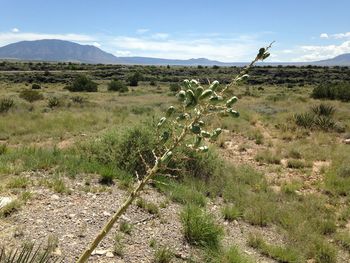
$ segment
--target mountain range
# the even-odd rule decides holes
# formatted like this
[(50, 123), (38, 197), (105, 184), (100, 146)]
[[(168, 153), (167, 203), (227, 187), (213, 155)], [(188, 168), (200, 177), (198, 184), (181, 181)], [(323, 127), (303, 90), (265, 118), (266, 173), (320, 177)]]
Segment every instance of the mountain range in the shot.
[[(64, 62), (75, 62), (96, 64), (100, 63), (105, 64), (127, 64), (150, 65), (173, 65), (196, 66), (196, 65), (211, 66), (215, 65), (222, 66), (241, 66), (247, 64), (242, 62), (235, 62), (229, 63), (206, 59), (207, 58), (200, 58), (184, 60), (143, 57), (117, 57), (98, 48), (92, 45), (83, 45), (72, 42), (55, 39), (43, 39), (45, 40), (25, 41), (21, 41), (0, 47), (0, 59), (7, 60), (41, 61)], [(346, 66), (350, 65), (350, 52), (349, 54), (345, 54), (326, 60), (311, 62), (289, 63), (288, 62), (282, 63), (272, 62), (263, 64), (276, 65), (305, 65), (336, 66)]]

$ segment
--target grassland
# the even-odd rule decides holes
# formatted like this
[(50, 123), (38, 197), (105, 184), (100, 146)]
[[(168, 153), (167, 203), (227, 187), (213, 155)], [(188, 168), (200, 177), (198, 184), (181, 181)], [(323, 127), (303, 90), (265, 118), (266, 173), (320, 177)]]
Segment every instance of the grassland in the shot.
[[(218, 141), (212, 144), (209, 153), (203, 156), (193, 155), (183, 159), (185, 150), (180, 150), (171, 170), (157, 179), (132, 209), (130, 216), (138, 217), (149, 214), (147, 221), (150, 236), (142, 235), (142, 230), (131, 226), (139, 223), (124, 222), (108, 242), (115, 243), (114, 257), (123, 258), (127, 262), (138, 262), (129, 255), (133, 253), (133, 241), (140, 236), (150, 244), (138, 247), (149, 262), (191, 261), (198, 262), (256, 262), (264, 260), (268, 262), (349, 262), (350, 230), (350, 146), (343, 141), (350, 138), (350, 104), (342, 101), (315, 100), (310, 97), (313, 88), (324, 78), (348, 81), (349, 68), (255, 68), (251, 82), (236, 87), (232, 92), (240, 98), (237, 107), (242, 117), (236, 119), (218, 119), (213, 121), (212, 127), (224, 127), (224, 132)], [(192, 78), (227, 81), (238, 68), (211, 68), (153, 67), (59, 64), (24, 64), (8, 62), (0, 65), (1, 74), (0, 97), (14, 100), (10, 109), (0, 114), (0, 196), (10, 196), (17, 199), (0, 211), (0, 222), (1, 232), (0, 236), (10, 248), (31, 238), (30, 231), (24, 231), (23, 236), (15, 237), (19, 228), (32, 228), (22, 218), (38, 218), (30, 212), (45, 213), (45, 206), (39, 209), (35, 204), (56, 195), (62, 200), (71, 200), (101, 193), (96, 197), (102, 205), (105, 199), (111, 210), (115, 209), (111, 195), (118, 204), (135, 180), (133, 169), (142, 169), (136, 165), (137, 157), (124, 149), (146, 151), (153, 147), (154, 127), (161, 113), (170, 105), (178, 102), (168, 87), (175, 81)], [(331, 119), (333, 126), (326, 124), (299, 126), (295, 116), (309, 112), (322, 103), (332, 107)], [(130, 87), (127, 93), (109, 92), (106, 87), (113, 77), (124, 81), (134, 71), (141, 71), (144, 77), (137, 87)], [(62, 254), (72, 260), (74, 250), (81, 250), (96, 229), (88, 224), (75, 245), (68, 246), (62, 232), (58, 232)], [(70, 92), (64, 88), (78, 74), (85, 74), (98, 83), (98, 92)], [(31, 89), (32, 82), (40, 84), (43, 98), (32, 103), (18, 97), (22, 89)], [(165, 231), (164, 238), (151, 238), (165, 227), (172, 229), (176, 237)], [(50, 223), (37, 239), (43, 241), (50, 233)], [(59, 105), (50, 108), (49, 101), (53, 97), (58, 98)], [(172, 251), (167, 244), (182, 247), (185, 243), (190, 247)], [(98, 257), (95, 262), (106, 262), (110, 260)], [(90, 217), (94, 211), (88, 209), (85, 216)]]

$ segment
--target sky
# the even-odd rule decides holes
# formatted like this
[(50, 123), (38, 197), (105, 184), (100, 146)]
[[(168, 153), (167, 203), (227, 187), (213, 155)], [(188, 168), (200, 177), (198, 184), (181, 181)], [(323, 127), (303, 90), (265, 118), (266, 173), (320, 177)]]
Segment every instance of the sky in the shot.
[(259, 48), (275, 40), (269, 60), (278, 62), (289, 61), (312, 61), (330, 58), (345, 53), (350, 53), (350, 0), (206, 0), (68, 0), (0, 0), (0, 46), (23, 40), (52, 39), (62, 39), (84, 44), (94, 45), (117, 56), (141, 56), (178, 59), (205, 58), (227, 62), (243, 62), (251, 60)]

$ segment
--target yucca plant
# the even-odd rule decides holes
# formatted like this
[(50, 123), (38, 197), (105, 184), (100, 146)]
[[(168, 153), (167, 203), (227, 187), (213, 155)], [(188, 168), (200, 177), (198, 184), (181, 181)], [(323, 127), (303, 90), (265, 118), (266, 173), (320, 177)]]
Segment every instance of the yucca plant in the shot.
[(321, 103), (322, 104), (316, 105), (311, 107), (311, 111), (316, 115), (321, 116), (325, 116), (329, 117), (333, 115), (335, 111), (335, 107), (334, 107), (331, 105), (329, 105)]
[(312, 114), (308, 112), (305, 113), (297, 114), (294, 115), (294, 119), (296, 124), (297, 125), (304, 128), (310, 128), (314, 125), (314, 121), (315, 117), (314, 114)]
[(33, 243), (29, 245), (25, 245), (18, 249), (11, 250), (7, 252), (6, 252), (4, 247), (0, 248), (0, 263), (49, 263), (62, 262), (62, 259), (58, 258), (59, 257), (55, 257), (51, 256), (52, 248), (48, 246), (42, 249), (39, 245), (35, 250)]
[(153, 151), (154, 162), (148, 163), (142, 155), (140, 156), (146, 171), (142, 177), (136, 172), (138, 180), (134, 188), (121, 206), (117, 210), (93, 241), (80, 257), (78, 263), (86, 262), (93, 251), (112, 228), (115, 223), (127, 209), (143, 189), (157, 173), (166, 168), (178, 146), (183, 145), (194, 151), (201, 152), (208, 152), (208, 146), (204, 143), (215, 141), (222, 131), (219, 127), (212, 130), (208, 130), (207, 126), (212, 118), (219, 116), (224, 116), (236, 118), (240, 115), (232, 106), (238, 101), (236, 96), (229, 95), (229, 89), (241, 81), (249, 77), (247, 73), (256, 62), (264, 60), (270, 55), (268, 51), (272, 43), (268, 47), (260, 49), (255, 59), (236, 76), (231, 83), (221, 88), (218, 81), (214, 81), (210, 83), (208, 88), (204, 88), (197, 80), (185, 80), (180, 91), (176, 95), (180, 103), (177, 107), (171, 106), (167, 109), (165, 116), (160, 119), (157, 125), (157, 133), (159, 137), (159, 147)]

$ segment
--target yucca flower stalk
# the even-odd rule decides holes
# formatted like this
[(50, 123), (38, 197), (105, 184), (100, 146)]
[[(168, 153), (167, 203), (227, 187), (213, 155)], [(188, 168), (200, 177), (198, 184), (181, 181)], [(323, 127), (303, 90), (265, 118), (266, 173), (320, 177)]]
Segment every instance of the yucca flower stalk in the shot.
[[(185, 80), (180, 91), (176, 95), (181, 104), (177, 107), (171, 105), (167, 110), (165, 116), (160, 119), (157, 125), (157, 133), (159, 137), (159, 145), (163, 150), (161, 155), (157, 154), (155, 150), (153, 151), (155, 162), (151, 165), (147, 164), (141, 156), (141, 158), (146, 168), (146, 173), (141, 179), (136, 172), (138, 180), (134, 188), (126, 199), (101, 230), (92, 242), (79, 258), (77, 263), (82, 263), (87, 261), (93, 251), (112, 228), (115, 223), (127, 209), (137, 197), (143, 189), (159, 171), (166, 168), (173, 155), (174, 150), (179, 146), (185, 144), (185, 146), (195, 151), (202, 152), (208, 151), (208, 146), (204, 144), (207, 141), (215, 141), (221, 133), (221, 128), (217, 128), (211, 131), (204, 130), (211, 118), (218, 115), (223, 116), (239, 117), (239, 113), (231, 107), (238, 101), (237, 97), (228, 97), (228, 90), (239, 82), (249, 77), (247, 74), (257, 61), (262, 61), (270, 55), (268, 51), (272, 47), (272, 42), (269, 46), (260, 49), (255, 59), (248, 65), (234, 78), (232, 82), (221, 89), (218, 81), (214, 81), (209, 84), (209, 88), (204, 89), (197, 80)], [(187, 143), (190, 139), (193, 143)]]

